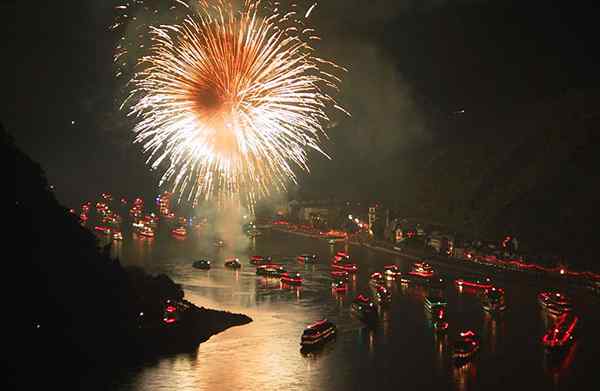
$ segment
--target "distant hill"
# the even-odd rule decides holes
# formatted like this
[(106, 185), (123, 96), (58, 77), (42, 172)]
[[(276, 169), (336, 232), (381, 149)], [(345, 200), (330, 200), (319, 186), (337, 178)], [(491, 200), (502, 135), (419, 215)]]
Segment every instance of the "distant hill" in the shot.
[(571, 266), (600, 270), (593, 245), (596, 239), (595, 223), (599, 215), (598, 201), (600, 193), (595, 167), (600, 166), (600, 155), (597, 151), (600, 120), (600, 93), (595, 91), (569, 93), (559, 97), (517, 107), (492, 122), (483, 118), (469, 118), (464, 124), (457, 120), (452, 133), (441, 143), (428, 146), (419, 151), (410, 167), (403, 171), (402, 209), (409, 215), (417, 215), (443, 222), (467, 233), (495, 238), (508, 233), (518, 236), (526, 251), (545, 254), (556, 253)]
[(99, 249), (95, 235), (79, 224), (78, 218), (57, 202), (41, 167), (18, 149), (9, 134), (0, 127), (1, 153), (14, 163), (16, 171), (14, 208), (12, 217), (5, 226), (10, 227), (4, 251), (7, 258), (10, 250), (15, 250), (8, 263), (10, 272), (3, 275), (9, 283), (10, 306), (17, 310), (10, 320), (23, 335), (17, 340), (17, 349), (28, 357), (27, 366), (41, 365), (47, 369), (56, 365), (66, 368), (56, 373), (71, 379), (78, 378), (72, 371), (81, 366), (114, 364), (176, 349), (192, 349), (211, 335), (230, 327), (252, 321), (247, 316), (195, 307), (188, 302), (187, 321), (165, 333), (158, 327), (144, 325), (161, 325), (167, 299), (183, 301), (184, 291), (166, 275), (151, 276), (139, 268), (124, 269), (118, 260), (111, 259), (106, 251)]

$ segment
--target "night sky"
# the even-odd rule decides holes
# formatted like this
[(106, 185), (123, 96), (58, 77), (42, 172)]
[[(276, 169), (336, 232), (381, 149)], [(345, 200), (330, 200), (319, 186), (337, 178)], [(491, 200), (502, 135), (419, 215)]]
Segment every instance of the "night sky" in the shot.
[[(343, 79), (339, 102), (353, 114), (351, 118), (340, 117), (335, 128), (330, 129), (331, 142), (326, 145), (334, 160), (319, 158), (312, 163), (313, 177), (300, 185), (334, 187), (341, 182), (369, 176), (369, 172), (388, 156), (402, 156), (402, 152), (439, 137), (440, 129), (432, 125), (431, 117), (448, 116), (460, 109), (492, 118), (518, 104), (561, 94), (569, 90), (599, 86), (595, 12), (592, 7), (569, 2), (531, 1), (402, 1), (335, 0), (322, 2), (313, 12), (314, 23), (323, 39), (319, 50), (350, 70)], [(108, 29), (114, 16), (111, 0), (37, 2), (21, 2), (14, 5), (1, 5), (3, 28), (7, 28), (3, 58), (5, 86), (16, 84), (14, 97), (6, 87), (1, 108), (0, 119), (20, 147), (45, 169), (60, 201), (73, 207), (105, 190), (129, 196), (155, 193), (156, 179), (145, 166), (139, 145), (132, 145), (131, 123), (118, 108), (122, 84), (114, 79), (112, 60), (114, 44), (118, 37)]]

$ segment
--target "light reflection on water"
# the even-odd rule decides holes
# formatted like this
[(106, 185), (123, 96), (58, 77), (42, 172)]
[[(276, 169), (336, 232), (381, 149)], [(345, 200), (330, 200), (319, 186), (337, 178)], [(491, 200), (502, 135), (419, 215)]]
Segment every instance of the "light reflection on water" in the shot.
[[(482, 313), (478, 292), (466, 290), (460, 292), (451, 284), (443, 291), (448, 300), (448, 319), (450, 326), (447, 334), (434, 334), (422, 304), (429, 291), (425, 287), (400, 284), (394, 281), (387, 282), (393, 294), (392, 303), (381, 310), (379, 325), (374, 328), (366, 328), (348, 311), (355, 294), (369, 292), (368, 277), (373, 271), (381, 271), (383, 265), (395, 262), (402, 268), (408, 268), (411, 262), (394, 256), (339, 244), (331, 247), (322, 241), (272, 232), (251, 241), (251, 250), (232, 253), (228, 248), (217, 249), (207, 240), (199, 240), (189, 237), (184, 241), (171, 241), (167, 238), (125, 240), (113, 249), (126, 264), (142, 266), (155, 273), (165, 272), (182, 285), (189, 300), (200, 306), (244, 313), (255, 319), (251, 324), (232, 328), (211, 338), (191, 354), (182, 354), (159, 359), (130, 372), (115, 388), (124, 390), (177, 389), (183, 390), (338, 389), (402, 388), (406, 389), (451, 388), (462, 390), (477, 389), (483, 383), (489, 389), (523, 388), (542, 389), (553, 385), (565, 389), (586, 381), (585, 363), (590, 362), (573, 349), (558, 366), (546, 361), (539, 340), (549, 321), (540, 318), (535, 296), (540, 289), (526, 284), (506, 282), (507, 315), (497, 319)], [(299, 352), (299, 338), (306, 325), (325, 316), (338, 326), (338, 337), (319, 351), (305, 355)], [(302, 286), (286, 286), (277, 279), (257, 276), (247, 259), (254, 254), (272, 255), (274, 261), (284, 263), (289, 271), (299, 271), (305, 280)], [(328, 260), (338, 250), (347, 250), (360, 268), (358, 274), (351, 276), (347, 292), (334, 292), (330, 286)], [(475, 361), (457, 368), (450, 358), (450, 347), (459, 330), (471, 328), (482, 336), (482, 347)], [(296, 261), (295, 256), (306, 251), (318, 253), (321, 261), (315, 265), (306, 265)], [(213, 267), (208, 272), (191, 268), (192, 261), (202, 257), (211, 259)], [(240, 270), (224, 269), (223, 260), (236, 255), (243, 264)], [(599, 344), (591, 333), (586, 343)], [(577, 377), (570, 374), (570, 367), (577, 367)], [(589, 322), (598, 325), (597, 313)]]

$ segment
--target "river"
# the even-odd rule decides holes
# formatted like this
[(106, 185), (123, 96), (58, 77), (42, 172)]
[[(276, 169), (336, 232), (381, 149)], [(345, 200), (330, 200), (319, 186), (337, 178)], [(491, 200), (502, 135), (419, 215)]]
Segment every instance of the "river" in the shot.
[[(153, 273), (165, 273), (183, 286), (187, 299), (199, 306), (245, 313), (254, 319), (250, 324), (232, 328), (212, 337), (193, 352), (165, 357), (114, 373), (100, 375), (93, 372), (84, 377), (82, 387), (89, 389), (94, 386), (118, 390), (236, 390), (299, 389), (314, 390), (421, 389), (492, 390), (549, 389), (570, 390), (598, 384), (597, 379), (600, 316), (598, 299), (583, 291), (570, 291), (583, 325), (576, 341), (561, 360), (550, 363), (539, 340), (550, 323), (535, 301), (538, 292), (553, 286), (526, 278), (494, 276), (497, 285), (505, 288), (508, 309), (500, 319), (491, 318), (481, 310), (479, 297), (473, 292), (457, 290), (452, 283), (447, 288), (449, 330), (445, 336), (436, 336), (427, 320), (423, 305), (426, 288), (389, 282), (393, 297), (391, 305), (381, 313), (378, 328), (369, 329), (351, 315), (349, 308), (352, 300), (358, 293), (369, 293), (368, 278), (371, 272), (381, 271), (384, 264), (396, 263), (407, 270), (413, 261), (389, 254), (341, 243), (333, 246), (322, 240), (267, 230), (265, 234), (236, 250), (215, 247), (198, 233), (191, 234), (184, 240), (177, 240), (165, 234), (150, 240), (128, 236), (113, 248), (124, 264), (140, 266)], [(256, 276), (254, 267), (248, 264), (249, 255), (271, 255), (275, 261), (286, 263), (288, 270), (301, 271), (305, 280), (301, 288), (283, 288), (278, 280)], [(318, 353), (302, 355), (299, 348), (300, 335), (307, 324), (324, 317), (332, 321), (338, 326), (338, 337)], [(360, 269), (346, 294), (335, 294), (330, 290), (329, 259), (338, 250), (347, 250)], [(463, 367), (455, 367), (450, 356), (450, 346), (460, 330), (471, 329), (481, 335), (481, 348), (474, 360)], [(306, 266), (297, 262), (294, 256), (306, 252), (317, 253), (321, 260), (319, 264)], [(193, 269), (191, 262), (202, 257), (212, 259), (213, 267), (208, 271)], [(244, 265), (240, 271), (223, 268), (223, 259), (238, 256)], [(463, 274), (455, 268), (435, 267), (450, 279)]]

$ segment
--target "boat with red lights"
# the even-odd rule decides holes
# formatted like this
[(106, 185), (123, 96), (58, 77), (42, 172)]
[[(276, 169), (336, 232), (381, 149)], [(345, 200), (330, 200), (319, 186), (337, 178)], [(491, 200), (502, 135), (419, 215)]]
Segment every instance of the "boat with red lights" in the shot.
[(287, 273), (283, 265), (272, 263), (267, 264), (258, 265), (256, 269), (256, 274), (268, 277), (279, 277), (285, 273)]
[(449, 325), (446, 319), (446, 309), (444, 305), (439, 307), (435, 307), (432, 313), (432, 318), (431, 320), (433, 329), (438, 332), (443, 332), (447, 330)]
[(434, 272), (432, 266), (427, 263), (423, 261), (424, 262), (417, 262), (412, 265), (411, 270), (408, 274), (424, 277), (430, 277), (432, 276)]
[(331, 283), (331, 289), (337, 292), (345, 291), (348, 289), (348, 285), (347, 280), (341, 279), (334, 279)]
[(376, 300), (380, 305), (387, 304), (391, 302), (391, 294), (390, 290), (385, 287), (381, 285), (377, 285), (373, 287), (374, 292), (374, 296)]
[(497, 314), (501, 313), (506, 309), (506, 305), (504, 297), (504, 290), (500, 288), (492, 287), (493, 288), (486, 289), (482, 298), (482, 306), (483, 310), (491, 314)]
[(286, 284), (293, 285), (301, 285), (303, 281), (303, 279), (300, 274), (301, 273), (293, 272), (285, 272), (281, 274), (280, 279), (281, 277), (281, 282)]
[(230, 258), (226, 260), (225, 259), (224, 266), (228, 268), (237, 269), (241, 268), (241, 263), (238, 258)]
[(573, 307), (570, 299), (565, 295), (559, 292), (541, 292), (538, 296), (538, 302), (541, 306), (544, 309), (550, 314), (555, 316), (559, 316), (567, 312), (571, 312)]
[(465, 287), (477, 289), (491, 289), (493, 286), (492, 280), (489, 277), (478, 276), (474, 277), (469, 277), (459, 278), (455, 280), (455, 284), (458, 288)]
[(331, 277), (335, 278), (336, 279), (343, 279), (347, 281), (349, 278), (349, 274), (347, 271), (339, 270), (332, 270), (330, 273)]
[(369, 284), (372, 285), (378, 285), (383, 284), (385, 283), (385, 279), (383, 274), (379, 272), (375, 272), (371, 274), (369, 278)]
[(335, 338), (337, 330), (335, 325), (329, 321), (325, 319), (323, 319), (307, 326), (303, 332), (300, 344), (303, 350), (315, 348), (332, 339)]
[(384, 265), (384, 274), (387, 278), (392, 279), (396, 279), (396, 278), (401, 276), (402, 274), (398, 265), (392, 264), (390, 265)]
[(270, 256), (253, 255), (252, 257), (251, 255), (249, 262), (253, 265), (259, 265), (267, 263), (270, 263), (272, 259), (271, 258)]
[(151, 227), (147, 226), (143, 226), (137, 233), (142, 236), (150, 238), (152, 238), (155, 236), (155, 232), (154, 231)]
[(308, 263), (317, 263), (319, 258), (317, 254), (302, 254), (296, 257), (299, 262)]
[(357, 272), (358, 268), (357, 265), (350, 263), (332, 263), (330, 268), (337, 270), (345, 271), (349, 273), (353, 273)]
[(111, 227), (103, 226), (95, 226), (94, 229), (99, 232), (105, 235), (110, 236), (112, 231), (110, 228)]
[(579, 318), (571, 312), (564, 312), (548, 330), (542, 338), (542, 342), (547, 352), (553, 352), (561, 350), (567, 347), (571, 344), (575, 337), (574, 333), (575, 333)]
[(171, 232), (172, 235), (178, 237), (186, 237), (187, 235), (187, 231), (185, 227), (181, 226), (180, 227), (174, 228)]
[(377, 309), (373, 301), (367, 297), (361, 294), (359, 294), (353, 301), (351, 305), (351, 311), (355, 314), (362, 320), (367, 322), (375, 320), (377, 317)]
[(460, 333), (460, 338), (454, 343), (452, 351), (452, 356), (456, 363), (462, 363), (471, 359), (475, 353), (479, 350), (480, 344), (478, 337), (473, 331), (469, 330)]

